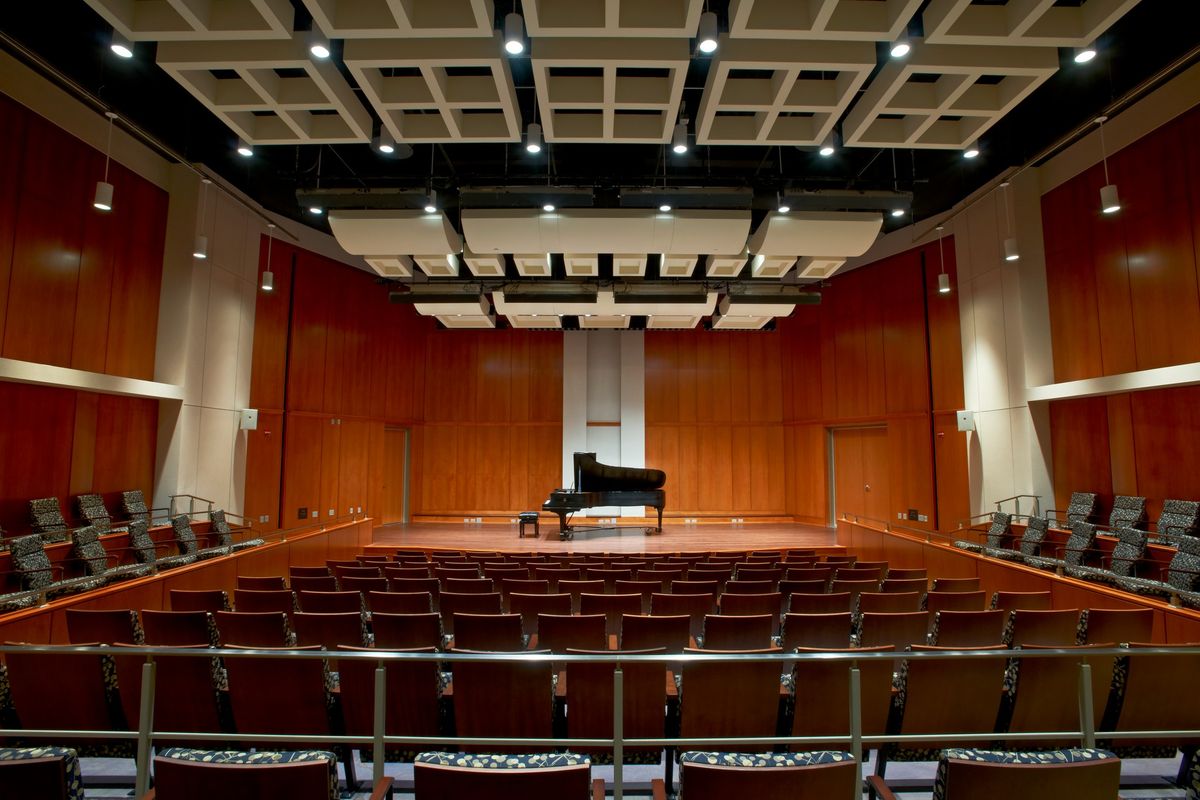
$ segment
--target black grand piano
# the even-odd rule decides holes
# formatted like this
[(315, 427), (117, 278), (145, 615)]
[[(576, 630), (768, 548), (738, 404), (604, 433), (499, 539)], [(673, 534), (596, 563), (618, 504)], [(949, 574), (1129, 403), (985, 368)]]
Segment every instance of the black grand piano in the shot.
[[(568, 515), (590, 508), (606, 506), (649, 506), (657, 510), (657, 525), (653, 532), (662, 532), (662, 517), (665, 504), (665, 492), (662, 488), (667, 478), (663, 471), (655, 469), (620, 467), (602, 464), (597, 461), (595, 453), (578, 453), (574, 453), (574, 489), (555, 489), (541, 509), (557, 514), (560, 524), (559, 533), (560, 539), (571, 539), (575, 530), (584, 530), (567, 524)], [(602, 530), (607, 528), (590, 526), (587, 530)]]

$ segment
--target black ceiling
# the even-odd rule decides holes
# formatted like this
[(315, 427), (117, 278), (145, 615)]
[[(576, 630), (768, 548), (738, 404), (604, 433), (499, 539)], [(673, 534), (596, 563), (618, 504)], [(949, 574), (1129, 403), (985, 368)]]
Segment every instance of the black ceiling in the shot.
[[(532, 157), (521, 144), (417, 144), (410, 159), (380, 157), (367, 144), (259, 147), (249, 160), (233, 155), (233, 133), (154, 64), (154, 43), (138, 43), (133, 60), (116, 59), (107, 48), (111, 28), (81, 0), (46, 0), (19, 3), (9, 0), (0, 13), (3, 46), (20, 56), (24, 48), (191, 162), (203, 163), (272, 210), (319, 229), (327, 229), (324, 219), (309, 214), (296, 203), (296, 190), (315, 186), (320, 168), (320, 187), (425, 187), (432, 172), (434, 185), (451, 201), (459, 185), (555, 185), (594, 187), (601, 204), (623, 186), (753, 187), (764, 210), (780, 189), (852, 189), (912, 191), (914, 219), (926, 218), (948, 208), (1006, 168), (1026, 162), (1117, 99), (1197, 47), (1200, 37), (1200, 1), (1143, 0), (1100, 39), (1100, 56), (1087, 65), (1076, 65), (1064, 49), (1061, 70), (982, 138), (982, 157), (966, 162), (957, 151), (847, 148), (828, 160), (795, 147), (735, 146), (695, 147), (682, 157), (669, 152), (667, 146), (616, 144), (557, 144)], [(532, 72), (527, 57), (511, 59), (523, 120), (533, 120)], [(684, 96), (690, 113), (694, 113), (710, 62), (706, 57), (692, 60)], [(298, 0), (291, 0), (297, 8), (297, 27), (306, 27), (309, 21)], [(725, 25), (727, 0), (710, 3)], [(910, 219), (886, 220), (889, 228), (909, 223)], [(501, 2), (497, 16), (509, 9)]]

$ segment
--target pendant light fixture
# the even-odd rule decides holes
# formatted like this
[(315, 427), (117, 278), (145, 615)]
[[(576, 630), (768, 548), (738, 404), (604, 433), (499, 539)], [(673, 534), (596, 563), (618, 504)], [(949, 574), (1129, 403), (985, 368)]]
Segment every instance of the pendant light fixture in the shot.
[(266, 268), (262, 274), (261, 279), (261, 290), (264, 292), (272, 292), (274, 288), (274, 276), (271, 270), (271, 265), (273, 238), (273, 233), (276, 226), (274, 223), (268, 223), (268, 248), (266, 264)]
[(1001, 192), (1001, 200), (1004, 206), (1005, 218), (1005, 231), (1006, 237), (1003, 242), (1004, 256), (1005, 260), (1011, 262), (1019, 260), (1020, 256), (1016, 238), (1012, 234), (1010, 212), (1007, 191), (1009, 185), (1009, 181), (1005, 181), (1000, 184)]
[(525, 51), (525, 39), (524, 24), (522, 15), (515, 11), (515, 1), (514, 10), (505, 16), (504, 23), (504, 48), (511, 55), (519, 55)]
[(532, 122), (527, 125), (526, 138), (526, 149), (529, 154), (537, 154), (542, 150), (543, 142), (542, 127), (536, 122)]
[(196, 235), (193, 253), (194, 258), (201, 260), (206, 259), (208, 254), (208, 237), (203, 233), (205, 226), (208, 188), (212, 180), (203, 177), (202, 181), (203, 187), (201, 201), (201, 209), (199, 229), (201, 232)]
[(110, 50), (119, 57), (125, 59), (131, 59), (134, 54), (132, 41), (118, 31), (114, 29), (110, 41)]
[(946, 273), (945, 268), (943, 244), (943, 226), (939, 225), (935, 228), (938, 234), (939, 257), (941, 270), (938, 277), (938, 292), (941, 294), (949, 294), (951, 290), (950, 276)]
[(717, 13), (707, 10), (700, 16), (697, 38), (697, 49), (703, 54), (712, 54), (717, 50), (719, 45), (718, 41), (719, 27)]
[(1121, 207), (1116, 184), (1111, 183), (1107, 163), (1107, 150), (1105, 142), (1103, 125), (1108, 120), (1107, 116), (1100, 116), (1095, 120), (1099, 127), (1100, 140), (1105, 183), (1100, 192), (1101, 200), (1101, 209), (1104, 214), (1113, 214), (1119, 211)]
[(107, 212), (111, 211), (113, 207), (114, 189), (113, 185), (108, 182), (111, 151), (112, 128), (117, 115), (113, 111), (109, 111), (104, 114), (109, 120), (105, 157), (104, 177), (102, 181), (97, 182), (93, 202), (93, 207), (100, 211)]
[(328, 59), (331, 54), (331, 45), (329, 40), (314, 23), (307, 35), (307, 45), (311, 56), (317, 59), (322, 60)]
[(688, 150), (688, 131), (686, 119), (681, 119), (674, 128), (672, 139), (672, 148), (674, 153), (680, 155), (685, 154)]

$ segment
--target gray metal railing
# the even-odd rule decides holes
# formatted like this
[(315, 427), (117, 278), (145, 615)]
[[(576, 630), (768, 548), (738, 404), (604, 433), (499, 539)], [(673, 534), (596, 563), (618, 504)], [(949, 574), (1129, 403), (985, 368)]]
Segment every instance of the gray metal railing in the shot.
[[(169, 495), (169, 514), (172, 519), (180, 513), (185, 513), (190, 517), (197, 513), (196, 508), (196, 502), (204, 503), (207, 507), (200, 510), (203, 512), (211, 512), (215, 505), (215, 501), (190, 494), (179, 494)], [(177, 508), (177, 501), (187, 500), (188, 508), (187, 512), (180, 512)]]
[[(1200, 647), (1090, 648), (1083, 652), (1076, 649), (923, 651), (899, 654), (895, 652), (761, 653), (697, 653), (649, 655), (603, 654), (576, 655), (541, 653), (436, 653), (339, 651), (226, 649), (150, 647), (129, 648), (38, 645), (2, 645), (0, 653), (19, 652), (143, 657), (138, 731), (0, 729), (0, 737), (112, 739), (137, 741), (135, 792), (140, 797), (149, 788), (151, 748), (155, 740), (242, 741), (373, 746), (373, 780), (382, 779), (386, 745), (524, 745), (532, 747), (612, 747), (614, 755), (613, 798), (624, 799), (622, 756), (626, 747), (677, 747), (698, 745), (732, 747), (789, 744), (848, 746), (855, 755), (859, 779), (853, 797), (861, 798), (863, 745), (939, 740), (968, 742), (1015, 741), (1078, 738), (1083, 747), (1095, 747), (1096, 729), (1092, 706), (1092, 674), (1086, 659), (1079, 663), (1078, 699), (1080, 724), (1078, 730), (1013, 733), (934, 733), (879, 735), (863, 735), (859, 662), (881, 659), (931, 660), (1069, 657), (1087, 659), (1127, 655), (1171, 657), (1200, 655)], [(614, 663), (614, 718), (612, 739), (549, 738), (391, 736), (386, 734), (386, 662), (428, 662), (452, 663), (461, 662), (533, 663)], [(797, 661), (846, 662), (849, 670), (849, 730), (845, 736), (780, 736), (685, 738), (628, 738), (624, 736), (623, 715), (624, 685), (621, 664), (654, 663), (669, 664), (711, 662), (778, 662), (781, 667)], [(235, 658), (361, 659), (378, 662), (374, 675), (373, 735), (369, 736), (231, 733), (200, 733), (153, 730), (156, 658), (169, 657), (212, 657)], [(1193, 729), (1113, 731), (1114, 739), (1200, 738), (1199, 727)]]
[(1002, 511), (1002, 504), (1008, 502), (1014, 502), (1014, 514), (1017, 516), (1022, 516), (1021, 507), (1021, 499), (1032, 499), (1034, 502), (1031, 516), (1040, 516), (1040, 503), (1041, 497), (1037, 495), (1025, 494), (1019, 494), (1010, 497), (995, 501), (994, 502), (997, 511)]

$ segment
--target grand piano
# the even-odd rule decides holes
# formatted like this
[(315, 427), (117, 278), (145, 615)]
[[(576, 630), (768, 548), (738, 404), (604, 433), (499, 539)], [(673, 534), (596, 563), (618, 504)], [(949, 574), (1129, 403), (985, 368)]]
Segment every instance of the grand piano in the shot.
[(597, 462), (595, 453), (576, 452), (573, 461), (574, 489), (556, 489), (541, 508), (559, 516), (559, 539), (572, 539), (575, 528), (568, 524), (568, 516), (589, 508), (608, 506), (649, 506), (657, 510), (657, 525), (653, 532), (662, 532), (662, 517), (665, 504), (665, 492), (662, 488), (666, 480), (666, 474), (662, 470), (611, 466)]

